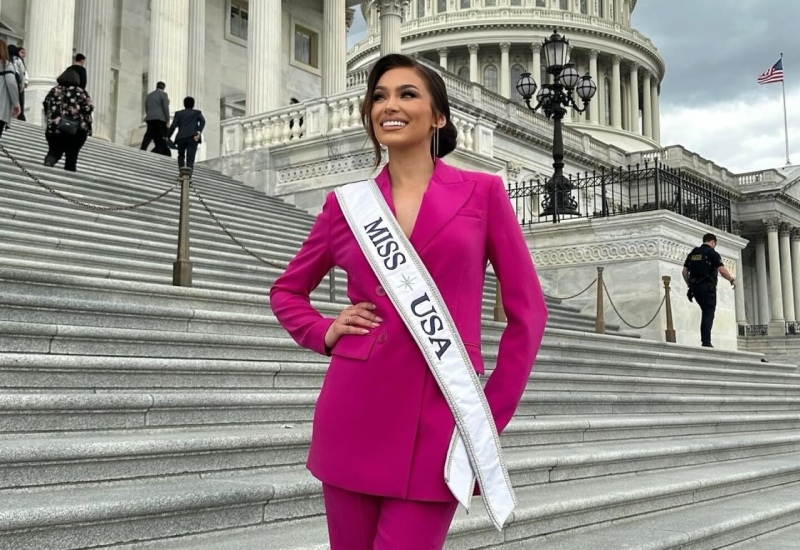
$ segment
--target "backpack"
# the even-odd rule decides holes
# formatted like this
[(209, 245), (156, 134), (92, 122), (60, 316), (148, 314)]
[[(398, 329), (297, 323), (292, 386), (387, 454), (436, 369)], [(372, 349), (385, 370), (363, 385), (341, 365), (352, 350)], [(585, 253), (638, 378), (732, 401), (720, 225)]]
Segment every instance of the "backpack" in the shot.
[(693, 283), (701, 282), (711, 277), (717, 269), (712, 263), (707, 250), (705, 251), (699, 247), (695, 247), (690, 253), (688, 259), (688, 268), (690, 281)]

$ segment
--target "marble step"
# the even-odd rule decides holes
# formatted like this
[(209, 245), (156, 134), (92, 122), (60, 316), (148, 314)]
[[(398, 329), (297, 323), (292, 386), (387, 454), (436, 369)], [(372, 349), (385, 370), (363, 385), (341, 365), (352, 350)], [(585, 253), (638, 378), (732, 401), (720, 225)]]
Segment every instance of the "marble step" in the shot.
[[(149, 548), (178, 549), (183, 542), (194, 548), (257, 548), (240, 541), (233, 546), (225, 541), (237, 533), (230, 529), (245, 528), (258, 529), (262, 535), (271, 531), (284, 537), (287, 533), (280, 528), (285, 521), (311, 517), (322, 523), (318, 483), (305, 474), (305, 482), (290, 471), (284, 475), (267, 473), (233, 476), (208, 477), (176, 482), (159, 481), (157, 487), (146, 483), (105, 487), (74, 488), (8, 495), (3, 499), (9, 508), (0, 515), (0, 545), (19, 550), (38, 549), (55, 544), (59, 549), (130, 543), (144, 549), (146, 540), (158, 539)], [(796, 452), (777, 455), (680, 468), (642, 472), (637, 475), (611, 476), (519, 488), (516, 492), (518, 504), (511, 521), (501, 536), (494, 530), (477, 501), (471, 514), (458, 513), (450, 532), (451, 547), (470, 549), (520, 541), (558, 532), (566, 532), (617, 521), (627, 517), (701, 503), (758, 490), (784, 487), (800, 478), (800, 456)], [(183, 541), (173, 538), (202, 533), (210, 537), (204, 541), (194, 538)], [(256, 535), (263, 549), (266, 540)], [(308, 538), (292, 542), (305, 544)]]
[[(759, 531), (756, 536), (739, 543), (724, 547), (724, 550), (797, 550), (800, 539), (800, 513), (787, 511), (786, 516), (786, 520), (779, 522), (774, 522), (769, 526), (775, 529), (765, 533)], [(797, 504), (798, 500), (797, 494), (792, 494), (790, 503)], [(779, 526), (785, 524), (788, 520), (794, 520), (794, 522), (784, 527)]]

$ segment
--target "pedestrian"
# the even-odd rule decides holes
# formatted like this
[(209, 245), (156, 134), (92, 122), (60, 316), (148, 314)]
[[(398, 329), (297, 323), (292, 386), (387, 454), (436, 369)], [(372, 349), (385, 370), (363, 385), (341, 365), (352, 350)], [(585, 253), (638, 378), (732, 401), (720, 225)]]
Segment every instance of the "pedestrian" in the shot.
[(205, 120), (201, 111), (194, 108), (195, 102), (194, 97), (185, 97), (183, 101), (184, 109), (176, 112), (171, 126), (168, 132), (168, 137), (172, 136), (177, 128), (178, 133), (175, 139), (175, 143), (178, 149), (178, 164), (179, 168), (187, 167), (191, 169), (194, 165), (195, 158), (198, 146), (201, 142), (202, 132), (205, 125)]
[(81, 53), (77, 53), (74, 57), (74, 63), (68, 68), (75, 71), (79, 76), (79, 85), (82, 89), (86, 90), (87, 85), (88, 81), (87, 72), (85, 66), (86, 57)]
[[(441, 549), (458, 503), (468, 506), (477, 477), (491, 520), (499, 530), (515, 506), (497, 437), (510, 421), (526, 387), (545, 327), (547, 309), (530, 253), (501, 178), (492, 174), (458, 170), (440, 160), (456, 148), (457, 131), (452, 121), (445, 84), (439, 74), (410, 57), (393, 53), (377, 60), (370, 73), (360, 114), (379, 166), (382, 146), (388, 149), (388, 163), (375, 179), (346, 185), (329, 194), (306, 241), (270, 290), (270, 307), (297, 344), (332, 358), (316, 405), (307, 467), (322, 483), (331, 550)], [(484, 388), (477, 377), (485, 372), (481, 351), (481, 312), (487, 259), (491, 262), (502, 289), (503, 303), (508, 320), (499, 348), (495, 367)], [(323, 317), (310, 303), (310, 293), (334, 266), (346, 271), (348, 304), (337, 316)]]
[(7, 45), (5, 41), (0, 38), (0, 74), (3, 78), (0, 78), (0, 137), (12, 118), (18, 116), (20, 109), (19, 93), (15, 69), (11, 61)]
[(26, 56), (26, 49), (13, 45), (9, 45), (8, 48), (10, 56), (16, 75), (19, 93), (20, 111), (16, 118), (22, 121), (26, 121), (25, 110), (25, 91), (28, 85), (28, 76), (26, 66), (24, 60)]
[(58, 163), (62, 156), (65, 155), (65, 170), (76, 172), (78, 155), (87, 138), (92, 134), (92, 118), (93, 106), (92, 99), (84, 89), (79, 86), (80, 81), (77, 72), (67, 68), (57, 79), (57, 85), (49, 91), (43, 102), (45, 120), (47, 121), (46, 136), (49, 148), (43, 164), (51, 167)]
[(711, 343), (711, 333), (716, 309), (718, 274), (730, 282), (732, 288), (736, 286), (734, 278), (723, 264), (721, 257), (716, 251), (717, 240), (714, 234), (708, 233), (703, 236), (703, 244), (693, 249), (686, 258), (682, 272), (682, 276), (688, 287), (687, 297), (690, 301), (695, 300), (701, 310), (701, 346), (706, 347), (714, 347)]
[(168, 156), (172, 156), (170, 150), (167, 144), (167, 130), (170, 118), (170, 103), (168, 95), (165, 91), (166, 84), (160, 80), (156, 85), (156, 89), (148, 94), (145, 101), (145, 119), (147, 127), (141, 146), (141, 150), (147, 150), (151, 142), (155, 142), (153, 152)]

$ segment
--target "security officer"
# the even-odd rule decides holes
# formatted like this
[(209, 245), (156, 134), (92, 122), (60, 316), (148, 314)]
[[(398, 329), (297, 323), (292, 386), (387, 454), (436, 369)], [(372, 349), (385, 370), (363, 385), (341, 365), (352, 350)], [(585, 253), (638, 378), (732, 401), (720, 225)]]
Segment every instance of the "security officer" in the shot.
[(716, 291), (718, 274), (730, 282), (731, 287), (735, 287), (734, 278), (724, 266), (721, 257), (715, 250), (717, 240), (714, 234), (708, 233), (703, 236), (703, 244), (690, 252), (685, 261), (682, 275), (689, 288), (687, 295), (690, 301), (694, 298), (701, 309), (702, 314), (701, 325), (701, 341), (703, 347), (713, 347), (711, 343), (711, 332), (714, 319), (716, 304)]

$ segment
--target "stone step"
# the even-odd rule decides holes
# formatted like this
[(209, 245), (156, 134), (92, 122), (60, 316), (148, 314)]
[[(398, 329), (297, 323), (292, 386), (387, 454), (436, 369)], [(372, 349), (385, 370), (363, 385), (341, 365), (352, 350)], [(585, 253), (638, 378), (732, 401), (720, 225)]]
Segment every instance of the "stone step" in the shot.
[[(190, 548), (241, 548), (282, 547), (266, 545), (265, 537), (259, 537), (260, 546), (248, 546), (241, 540), (226, 544), (237, 528), (259, 528), (286, 536), (281, 527), (284, 521), (312, 517), (322, 522), (318, 483), (305, 474), (305, 485), (294, 472), (283, 475), (270, 473), (202, 478), (178, 482), (160, 481), (157, 488), (147, 483), (106, 487), (75, 488), (6, 495), (8, 510), (0, 515), (0, 544), (16, 550), (39, 549), (45, 547), (74, 548), (135, 542), (137, 548)], [(518, 507), (502, 536), (495, 532), (478, 502), (469, 516), (459, 511), (450, 532), (450, 544), (462, 549), (474, 549), (617, 521), (627, 517), (704, 502), (710, 503), (725, 497), (767, 488), (785, 489), (800, 478), (800, 456), (796, 452), (778, 455), (620, 476), (602, 476), (578, 482), (551, 483), (520, 488), (516, 491)], [(208, 533), (206, 540), (169, 538), (201, 533)], [(149, 546), (142, 544), (149, 539), (161, 539)]]
[[(146, 433), (54, 434), (22, 438), (0, 448), (0, 494), (53, 485), (77, 485), (139, 480), (151, 478), (193, 477), (237, 471), (271, 470), (283, 467), (301, 467), (305, 460), (310, 439), (309, 425), (280, 424), (276, 425), (196, 429), (182, 431), (166, 430)], [(524, 424), (518, 424), (508, 435), (504, 455), (512, 482), (517, 487), (691, 465), (800, 451), (800, 435), (791, 430), (775, 430), (764, 432), (683, 435), (645, 440), (635, 439), (546, 444), (533, 447), (522, 443), (532, 440)]]
[[(769, 526), (775, 530), (764, 533), (763, 529), (753, 532), (758, 535), (745, 541), (724, 547), (724, 550), (797, 550), (800, 539), (800, 514), (788, 509), (785, 515), (786, 520), (792, 519), (796, 522), (784, 527), (776, 529), (787, 521), (774, 522)], [(796, 505), (798, 501), (796, 493), (790, 503)]]

